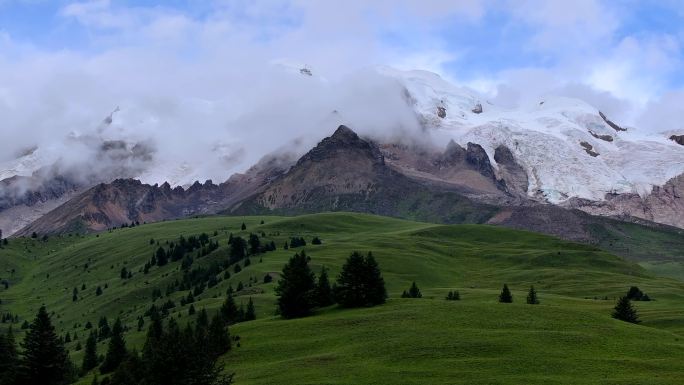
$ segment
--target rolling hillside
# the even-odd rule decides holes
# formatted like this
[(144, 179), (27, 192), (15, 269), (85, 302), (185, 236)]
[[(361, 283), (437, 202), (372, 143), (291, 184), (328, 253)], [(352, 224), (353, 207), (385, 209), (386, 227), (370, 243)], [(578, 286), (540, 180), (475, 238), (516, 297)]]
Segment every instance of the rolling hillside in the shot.
[[(73, 361), (79, 365), (83, 354), (74, 348), (88, 336), (84, 325), (106, 315), (111, 323), (119, 315), (129, 329), (126, 336), (129, 347), (141, 347), (146, 330), (137, 331), (137, 320), (151, 305), (154, 288), (164, 293), (169, 285), (182, 277), (179, 261), (152, 267), (147, 275), (141, 271), (157, 248), (180, 237), (206, 233), (220, 248), (194, 262), (193, 269), (227, 259), (227, 235), (265, 234), (261, 241), (274, 242), (278, 250), (251, 257), (251, 264), (227, 278), (221, 271), (216, 284), (196, 297), (194, 307), (217, 311), (230, 284), (235, 289), (241, 281), (245, 289), (237, 293), (237, 304), (255, 300), (257, 320), (231, 326), (231, 334), (240, 336), (242, 342), (224, 357), (226, 370), (236, 372), (236, 384), (455, 384), (550, 384), (678, 384), (684, 367), (684, 281), (659, 277), (645, 268), (593, 247), (533, 233), (483, 225), (437, 225), (362, 214), (331, 213), (289, 217), (209, 217), (156, 223), (91, 235), (51, 237), (45, 241), (31, 238), (12, 239), (0, 252), (0, 280), (8, 280), (9, 288), (0, 285), (0, 314), (10, 312), (19, 316), (16, 330), (45, 303), (61, 334), (79, 338), (68, 344)], [(372, 251), (381, 266), (390, 298), (387, 304), (374, 308), (351, 310), (325, 308), (308, 318), (284, 321), (274, 315), (276, 278), (289, 256), (304, 248), (310, 257), (314, 273), (326, 266), (334, 278), (351, 251)], [(616, 299), (635, 284), (656, 301), (635, 303), (643, 322), (639, 325), (626, 324), (609, 317)], [(157, 307), (171, 298), (176, 304), (169, 314), (181, 323), (194, 320), (180, 301), (189, 292), (176, 291), (155, 301)], [(503, 283), (508, 283), (514, 293), (514, 304), (500, 304), (495, 301)], [(399, 299), (401, 292), (409, 287), (414, 280), (423, 292), (423, 299)], [(539, 290), (540, 306), (524, 305), (525, 293), (532, 283)], [(303, 248), (283, 250), (283, 244), (292, 236), (303, 236), (309, 244)], [(444, 301), (448, 290), (459, 290), (462, 301)], [(671, 260), (682, 262), (683, 251), (673, 250)], [(658, 272), (659, 261), (649, 261), (642, 264)], [(122, 267), (133, 273), (130, 279), (121, 279)], [(322, 245), (309, 245), (315, 235), (322, 239)], [(273, 283), (263, 283), (266, 273), (275, 277)], [(98, 353), (105, 353), (106, 341), (99, 344)], [(78, 301), (72, 301), (73, 288), (78, 290)], [(90, 376), (80, 383), (90, 384)], [(104, 293), (96, 295), (98, 285)]]

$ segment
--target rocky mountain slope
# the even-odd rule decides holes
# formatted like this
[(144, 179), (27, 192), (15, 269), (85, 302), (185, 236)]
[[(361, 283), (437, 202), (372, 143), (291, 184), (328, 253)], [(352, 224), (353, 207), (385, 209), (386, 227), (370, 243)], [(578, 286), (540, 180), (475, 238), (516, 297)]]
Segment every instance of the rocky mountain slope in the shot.
[[(189, 216), (221, 213), (236, 215), (269, 214), (297, 214), (330, 211), (353, 211), (445, 223), (474, 223), (498, 225), (544, 233), (587, 243), (612, 246), (611, 242), (625, 235), (622, 222), (555, 205), (524, 200), (519, 165), (512, 160), (504, 147), (497, 148), (496, 154), (503, 170), (496, 173), (481, 147), (471, 143), (465, 148), (451, 142), (442, 153), (393, 145), (379, 145), (370, 140), (362, 138), (346, 126), (340, 126), (330, 137), (326, 138), (295, 162), (288, 158), (266, 157), (245, 174), (237, 175), (218, 185), (208, 181), (203, 184), (196, 183), (185, 189), (168, 185), (148, 185), (132, 179), (117, 180), (110, 184), (100, 184), (70, 200), (21, 230), (17, 235), (100, 231), (125, 224), (161, 221)], [(684, 236), (683, 231), (644, 221), (638, 226), (638, 231), (670, 239)], [(417, 155), (424, 161), (417, 166), (411, 162)]]
[[(334, 168), (339, 176), (320, 190), (288, 191), (284, 183), (280, 190), (271, 189), (262, 202), (267, 208), (286, 207), (293, 208), (309, 195), (327, 190), (344, 195), (360, 191), (364, 184), (373, 188), (383, 184), (372, 178), (385, 178), (391, 171), (413, 181), (491, 205), (531, 205), (548, 203), (593, 214), (621, 218), (636, 218), (684, 228), (683, 190), (684, 158), (683, 133), (647, 134), (621, 124), (592, 106), (576, 99), (549, 97), (527, 106), (504, 109), (471, 90), (452, 85), (435, 74), (423, 71), (400, 71), (379, 67), (374, 73), (395, 83), (405, 103), (405, 112), (415, 117), (421, 128), (421, 141), (409, 136), (396, 141), (396, 133), (370, 139), (377, 148), (371, 156), (383, 159), (384, 165), (381, 173), (355, 153), (346, 160), (349, 170)], [(118, 179), (134, 178), (150, 184), (169, 182), (171, 189), (180, 186), (187, 190), (201, 175), (183, 163), (176, 164), (158, 156), (160, 150), (152, 142), (114, 138), (107, 134), (107, 129), (137, 119), (117, 109), (94, 132), (67, 137), (68, 145), (86, 154), (86, 165), (70, 163), (52, 149), (39, 147), (22, 152), (16, 160), (0, 164), (0, 225), (6, 234), (10, 234), (90, 187)], [(251, 169), (228, 180), (232, 198), (215, 200), (230, 206), (246, 200), (263, 185), (258, 172)], [(301, 153), (294, 156), (272, 155), (267, 158), (277, 162), (281, 173), (293, 164)], [(232, 157), (230, 145), (207, 149), (206, 156)], [(304, 76), (295, 71), (302, 81), (326, 83), (318, 74)], [(320, 177), (320, 169), (314, 169), (314, 174), (297, 176), (308, 184)], [(334, 111), (335, 121), (344, 120), (345, 110)], [(226, 138), (215, 138), (218, 144)]]

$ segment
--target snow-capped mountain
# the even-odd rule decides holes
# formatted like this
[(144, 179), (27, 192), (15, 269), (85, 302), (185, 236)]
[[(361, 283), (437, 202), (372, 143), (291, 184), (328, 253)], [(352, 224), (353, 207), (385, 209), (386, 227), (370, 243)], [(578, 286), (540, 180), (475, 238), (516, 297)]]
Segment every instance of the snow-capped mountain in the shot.
[[(403, 127), (396, 127), (395, 135), (382, 134), (375, 138), (391, 166), (400, 168), (405, 174), (467, 187), (478, 193), (498, 191), (497, 180), (509, 185), (507, 194), (539, 203), (550, 203), (610, 216), (632, 216), (684, 228), (684, 204), (682, 200), (684, 165), (684, 146), (676, 140), (682, 133), (646, 134), (635, 128), (624, 128), (584, 101), (560, 97), (549, 97), (526, 106), (507, 108), (498, 106), (473, 90), (453, 85), (436, 74), (424, 71), (400, 71), (385, 67), (372, 70), (372, 78), (382, 80), (368, 82), (368, 72), (355, 84), (343, 89), (308, 67), (278, 62), (275, 67), (285, 75), (289, 87), (302, 87), (294, 95), (303, 96), (311, 89), (322, 102), (305, 103), (300, 99), (278, 96), (277, 104), (290, 103), (300, 115), (288, 122), (288, 108), (277, 112), (236, 99), (232, 105), (238, 109), (231, 114), (220, 113), (226, 101), (181, 100), (174, 106), (183, 112), (161, 116), (134, 106), (118, 108), (92, 129), (70, 134), (61, 140), (75, 156), (65, 152), (65, 146), (39, 145), (22, 152), (18, 157), (0, 164), (0, 226), (12, 207), (12, 218), (25, 224), (55, 207), (47, 203), (43, 211), (34, 204), (60, 198), (60, 191), (75, 193), (100, 182), (109, 182), (117, 178), (134, 178), (150, 184), (169, 182), (170, 186), (189, 186), (198, 180), (225, 180), (234, 172), (246, 169), (256, 159), (276, 149), (256, 130), (245, 137), (258, 144), (249, 150), (228, 131), (216, 130), (212, 136), (189, 147), (184, 152), (166, 150), (159, 139), (142, 134), (174, 135), (167, 132), (168, 124), (176, 119), (201, 123), (230, 118), (235, 128), (247, 130), (270, 121), (258, 120), (266, 113), (282, 115), (283, 130), (292, 130), (290, 143), (304, 143), (289, 150), (301, 156), (307, 149), (307, 145), (325, 136), (331, 127), (353, 118), (353, 126), (364, 134), (363, 112), (377, 110), (384, 115), (412, 116), (426, 139), (415, 145), (424, 149), (407, 152), (391, 145)], [(494, 174), (492, 178), (473, 174), (439, 174), (440, 157), (450, 140), (469, 152), (488, 159)], [(45, 190), (39, 182), (67, 174), (73, 181), (69, 188), (36, 196), (35, 192)], [(510, 165), (520, 168), (515, 181), (510, 181)], [(401, 104), (386, 104), (383, 99), (397, 99)], [(349, 101), (349, 97), (364, 105), (359, 108)], [(377, 125), (377, 121), (368, 118), (367, 126)], [(508, 165), (500, 165), (496, 159), (507, 159)], [(378, 132), (371, 130), (364, 133), (371, 137)], [(426, 143), (432, 143), (433, 150), (425, 150)], [(28, 206), (27, 210), (17, 210), (17, 206)], [(187, 131), (190, 136), (195, 134), (191, 126)], [(314, 128), (296, 130), (307, 125)]]
[(418, 114), (427, 129), (439, 131), (463, 145), (469, 142), (478, 143), (486, 150), (496, 169), (494, 154), (495, 147), (504, 145), (511, 150), (515, 158), (526, 170), (529, 178), (529, 197), (539, 197), (556, 204), (575, 198), (603, 200), (606, 194), (638, 193), (643, 196), (650, 194), (654, 186), (660, 186), (684, 172), (684, 147), (662, 135), (646, 135), (635, 129), (624, 129), (611, 121), (597, 109), (578, 99), (555, 97), (542, 100), (534, 104), (515, 109), (501, 108), (483, 99), (472, 91), (452, 85), (433, 73), (421, 71), (402, 72), (384, 69), (384, 73), (397, 78), (407, 90), (407, 98)]

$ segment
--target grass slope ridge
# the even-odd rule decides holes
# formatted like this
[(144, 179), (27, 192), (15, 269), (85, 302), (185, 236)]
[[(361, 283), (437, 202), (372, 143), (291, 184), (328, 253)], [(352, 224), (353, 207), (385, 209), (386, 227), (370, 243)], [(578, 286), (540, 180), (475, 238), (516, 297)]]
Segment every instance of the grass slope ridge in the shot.
[[(33, 239), (13, 239), (0, 253), (0, 276), (9, 281), (9, 290), (0, 285), (0, 311), (19, 315), (21, 322), (34, 316), (40, 305), (46, 304), (60, 333), (76, 333), (79, 339), (68, 344), (73, 360), (79, 364), (83, 353), (73, 350), (79, 341), (84, 344), (88, 332), (82, 326), (107, 315), (111, 323), (118, 315), (129, 329), (125, 336), (130, 347), (141, 347), (145, 331), (137, 332), (137, 319), (152, 303), (152, 289), (162, 290), (181, 276), (179, 262), (152, 268), (147, 276), (139, 272), (157, 247), (150, 239), (162, 243), (205, 232), (221, 244), (218, 250), (196, 261), (193, 268), (227, 258), (227, 234), (265, 233), (264, 241), (274, 241), (279, 250), (251, 258), (251, 265), (223, 280), (196, 297), (195, 307), (216, 311), (223, 301), (228, 284), (235, 288), (241, 281), (246, 288), (237, 293), (236, 302), (246, 304), (250, 296), (256, 304), (257, 320), (232, 326), (231, 334), (241, 336), (241, 345), (223, 358), (228, 370), (235, 371), (237, 384), (455, 384), (583, 383), (592, 384), (677, 384), (684, 366), (684, 281), (656, 277), (644, 268), (596, 248), (529, 232), (482, 225), (438, 225), (354, 213), (327, 213), (293, 217), (214, 217), (163, 222), (94, 235), (53, 237), (46, 242)], [(317, 274), (324, 265), (335, 278), (349, 252), (372, 250), (382, 270), (390, 297), (389, 303), (375, 308), (348, 310), (327, 307), (309, 318), (286, 321), (274, 316), (276, 276), (292, 253), (305, 249)], [(624, 294), (631, 284), (639, 287), (657, 301), (636, 304), (644, 323), (637, 326), (613, 320), (609, 315), (615, 298)], [(182, 323), (195, 320), (179, 302), (186, 290), (156, 300), (157, 307), (171, 298), (176, 304), (169, 315)], [(281, 247), (290, 236), (320, 237), (324, 244), (286, 250)], [(495, 301), (504, 281), (512, 288), (515, 304), (500, 304)], [(532, 283), (539, 291), (541, 306), (524, 305), (524, 296)], [(398, 299), (415, 280), (423, 293), (423, 299)], [(462, 301), (444, 301), (448, 290), (459, 290)], [(124, 265), (134, 276), (123, 281), (119, 272)], [(72, 288), (79, 288), (79, 301), (72, 302)], [(275, 281), (265, 284), (262, 279), (268, 272)], [(106, 341), (99, 344), (98, 351), (104, 354)], [(103, 287), (103, 295), (95, 295), (96, 286)], [(80, 383), (90, 384), (91, 376)], [(248, 229), (239, 230), (243, 221)]]

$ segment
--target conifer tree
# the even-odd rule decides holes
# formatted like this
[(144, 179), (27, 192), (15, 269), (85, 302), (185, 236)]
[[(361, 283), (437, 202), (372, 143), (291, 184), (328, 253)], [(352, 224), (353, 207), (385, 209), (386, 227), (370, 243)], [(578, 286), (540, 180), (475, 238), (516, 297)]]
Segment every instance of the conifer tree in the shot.
[(207, 339), (209, 346), (209, 351), (212, 356), (216, 357), (227, 352), (231, 347), (230, 337), (227, 329), (223, 321), (217, 313), (212, 319), (208, 329)]
[(82, 366), (82, 373), (86, 373), (93, 369), (98, 365), (97, 348), (97, 340), (95, 334), (91, 331), (87, 340), (85, 349), (84, 354)]
[(308, 259), (305, 253), (303, 252), (294, 255), (284, 267), (280, 279), (276, 288), (276, 293), (278, 297), (278, 310), (281, 316), (285, 318), (295, 318), (305, 316), (309, 314), (314, 304), (313, 296), (315, 287), (315, 277), (308, 264)]
[(168, 259), (166, 251), (160, 246), (157, 250), (156, 253), (155, 257), (156, 261), (156, 265), (161, 267), (162, 266), (166, 265), (168, 263)]
[(353, 252), (345, 263), (338, 277), (335, 292), (335, 297), (338, 303), (344, 307), (362, 307), (373, 306), (384, 303), (387, 296), (383, 279), (378, 265), (371, 253), (365, 258), (359, 252)]
[(0, 385), (13, 385), (16, 379), (17, 369), (19, 362), (15, 338), (11, 327), (11, 325), (6, 334), (0, 334)]
[(526, 300), (527, 304), (538, 304), (540, 303), (538, 299), (537, 293), (534, 287), (535, 286), (531, 286)]
[(232, 324), (238, 321), (238, 309), (233, 297), (232, 292), (227, 294), (227, 296), (225, 301), (220, 309), (220, 313), (223, 319), (226, 324)]
[(511, 303), (513, 302), (513, 298), (511, 293), (506, 283), (504, 285), (499, 297), (499, 302), (502, 303)]
[(404, 292), (407, 294), (407, 298), (422, 298), (422, 295), (415, 281), (414, 280), (408, 292)]
[(256, 318), (255, 309), (253, 301), (251, 297), (250, 296), (248, 303), (244, 318), (245, 321), (249, 321), (257, 319)]
[(322, 267), (318, 279), (316, 286), (316, 290), (315, 295), (316, 305), (320, 307), (325, 307), (333, 304), (334, 300), (333, 293), (331, 288), (327, 271), (326, 267)]
[(126, 358), (127, 352), (123, 335), (123, 329), (120, 318), (117, 318), (113, 326), (107, 352), (105, 359), (100, 368), (102, 374), (113, 372)]
[(640, 322), (638, 315), (636, 311), (633, 307), (630, 300), (627, 296), (624, 296), (619, 299), (616, 305), (612, 314), (612, 317), (619, 320), (636, 324)]
[(69, 382), (72, 367), (63, 343), (59, 340), (46, 309), (43, 305), (39, 310), (36, 317), (30, 325), (22, 343), (20, 383), (28, 385), (61, 385)]

